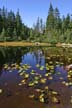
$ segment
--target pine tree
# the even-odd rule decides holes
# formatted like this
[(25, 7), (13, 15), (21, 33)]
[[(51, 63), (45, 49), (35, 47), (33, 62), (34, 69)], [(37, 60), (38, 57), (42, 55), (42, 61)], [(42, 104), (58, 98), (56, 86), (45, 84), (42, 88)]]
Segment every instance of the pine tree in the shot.
[(21, 36), (22, 39), (24, 39), (25, 35), (25, 27), (26, 26), (22, 25)]
[(0, 34), (2, 31), (3, 26), (2, 23), (3, 20), (1, 14), (0, 15)]
[(50, 4), (50, 6), (47, 18), (46, 23), (46, 31), (48, 31), (54, 28), (54, 10), (52, 4)]
[(13, 35), (13, 40), (17, 40), (17, 37), (16, 28), (14, 28)]
[(40, 20), (40, 33), (43, 33), (44, 29), (44, 26), (42, 18)]
[(8, 14), (7, 23), (8, 28), (7, 26), (8, 37), (9, 35), (12, 39), (13, 37), (13, 31), (15, 27), (15, 15), (12, 11), (12, 9)]
[(4, 41), (4, 40), (6, 36), (6, 32), (4, 28), (3, 28), (0, 36), (0, 40)]
[(38, 16), (37, 21), (35, 27), (36, 32), (38, 32), (39, 34), (40, 30), (40, 18)]
[(16, 22), (16, 26), (17, 36), (20, 36), (21, 35), (22, 23), (21, 17), (19, 13), (19, 9), (16, 14), (16, 20), (15, 18)]
[(2, 20), (2, 24), (3, 28), (5, 28), (6, 30), (7, 26), (7, 11), (3, 5), (3, 7), (1, 11)]
[(54, 16), (56, 19), (60, 18), (60, 13), (57, 7), (54, 9)]
[(65, 24), (64, 22), (65, 26), (66, 31), (69, 27), (70, 21), (70, 15), (68, 13), (67, 16), (65, 20)]
[(59, 8), (55, 8), (54, 13), (55, 20), (54, 21), (54, 27), (57, 31), (61, 29), (62, 23), (61, 22), (60, 13), (58, 9)]

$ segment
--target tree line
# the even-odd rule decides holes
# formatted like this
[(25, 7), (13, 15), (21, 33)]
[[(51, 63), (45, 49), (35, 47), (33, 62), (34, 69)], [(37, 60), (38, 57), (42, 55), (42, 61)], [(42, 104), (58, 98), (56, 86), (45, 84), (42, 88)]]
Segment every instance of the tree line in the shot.
[(34, 41), (32, 42), (36, 41), (43, 42), (56, 43), (60, 42), (61, 43), (65, 42), (66, 43), (72, 43), (72, 19), (71, 17), (72, 15), (68, 14), (66, 15), (68, 16), (65, 16), (61, 17), (60, 14), (59, 9), (57, 7), (55, 8), (54, 9), (51, 3), (50, 5), (47, 18), (45, 22), (44, 22), (41, 17), (40, 19), (38, 16), (36, 23), (34, 23), (32, 28), (27, 27), (22, 21), (19, 11), (18, 9), (16, 14), (11, 10), (8, 12), (6, 8), (4, 7), (1, 9), (0, 7), (0, 41), (23, 41), (21, 40), (30, 41)]
[(7, 8), (6, 10), (4, 6), (1, 10), (0, 8), (0, 41), (12, 41), (16, 40), (14, 41), (18, 40), (22, 40), (23, 38), (23, 40), (28, 38), (29, 36), (30, 29), (24, 24), (23, 25), (22, 20), (18, 9), (16, 15), (11, 9), (8, 13)]
[(71, 15), (67, 14), (66, 18), (65, 16), (61, 17), (60, 18), (60, 13), (58, 8), (57, 7), (54, 9), (51, 3), (50, 5), (47, 18), (46, 23), (46, 35), (48, 39), (49, 43), (50, 42), (56, 43), (54, 42), (58, 43), (56, 42), (63, 42), (67, 43), (70, 42), (71, 44), (72, 40), (72, 20)]

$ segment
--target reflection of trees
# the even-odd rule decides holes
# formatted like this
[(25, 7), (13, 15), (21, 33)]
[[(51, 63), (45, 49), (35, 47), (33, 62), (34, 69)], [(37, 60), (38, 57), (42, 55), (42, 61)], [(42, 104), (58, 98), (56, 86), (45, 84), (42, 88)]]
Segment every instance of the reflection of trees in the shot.
[[(53, 63), (56, 61), (62, 62), (66, 65), (67, 64), (71, 64), (72, 62), (72, 49), (70, 48), (63, 48), (49, 47), (0, 47), (0, 72), (2, 69), (2, 67), (4, 63), (15, 63), (13, 62), (20, 63), (21, 62), (22, 56), (29, 52), (31, 52), (31, 55), (32, 53), (35, 59), (36, 59), (36, 63), (41, 65), (43, 58), (41, 57), (45, 56), (45, 62), (48, 63), (49, 61), (48, 57), (50, 57), (50, 60), (54, 62)], [(69, 61), (68, 58), (71, 58)], [(57, 56), (58, 55), (60, 56)]]
[(43, 55), (43, 52), (42, 47), (36, 47), (33, 52), (34, 52), (34, 56), (36, 59), (36, 64), (40, 64), (41, 66), (42, 61), (43, 57), (42, 59)]
[(0, 75), (2, 74), (2, 70), (1, 72), (4, 62), (5, 62), (5, 57), (4, 53), (2, 49), (0, 49)]
[[(72, 49), (71, 48), (67, 48), (55, 47), (48, 47), (44, 48), (45, 62), (48, 63), (50, 61), (52, 61), (54, 64), (57, 60), (59, 62), (63, 62), (66, 66), (66, 64), (70, 64), (72, 61)], [(67, 59), (71, 58), (71, 60), (70, 61)], [(50, 56), (50, 59), (49, 58)]]
[(2, 69), (3, 64), (8, 63), (15, 63), (13, 62), (20, 63), (21, 61), (21, 59), (22, 55), (26, 54), (28, 52), (28, 48), (26, 47), (1, 47), (0, 50), (0, 72)]

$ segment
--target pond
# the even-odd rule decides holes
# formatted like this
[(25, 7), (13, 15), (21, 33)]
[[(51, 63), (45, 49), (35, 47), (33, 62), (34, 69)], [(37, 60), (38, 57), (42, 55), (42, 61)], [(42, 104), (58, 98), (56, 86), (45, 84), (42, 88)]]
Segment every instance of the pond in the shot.
[(30, 108), (28, 107), (35, 108), (72, 108), (72, 49), (70, 48), (52, 47), (0, 47), (0, 108)]

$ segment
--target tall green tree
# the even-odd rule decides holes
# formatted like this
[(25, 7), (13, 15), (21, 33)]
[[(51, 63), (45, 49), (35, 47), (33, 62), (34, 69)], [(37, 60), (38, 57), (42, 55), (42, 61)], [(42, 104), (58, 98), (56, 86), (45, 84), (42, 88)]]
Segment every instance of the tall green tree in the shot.
[(40, 32), (40, 18), (38, 16), (37, 21), (35, 27), (36, 32)]
[(19, 8), (18, 11), (17, 10), (15, 21), (16, 21), (16, 25), (17, 37), (21, 35), (22, 23), (21, 17), (19, 12)]
[(13, 11), (12, 13), (12, 9), (8, 14), (7, 23), (7, 27), (8, 25), (7, 29), (8, 37), (9, 35), (12, 39), (13, 37), (13, 33), (15, 26), (15, 15)]
[(1, 40), (4, 41), (6, 36), (6, 32), (4, 28), (3, 27), (0, 37), (0, 42)]
[(52, 4), (50, 4), (50, 5), (47, 18), (46, 23), (46, 31), (49, 31), (54, 28), (54, 10)]
[(5, 9), (4, 5), (1, 11), (2, 20), (2, 24), (3, 28), (5, 28), (6, 30), (7, 26), (7, 9)]
[(70, 20), (70, 16), (71, 15), (67, 14), (64, 24), (65, 31), (66, 30), (69, 28)]
[(60, 16), (60, 12), (59, 12), (58, 8), (55, 8), (54, 13), (55, 20), (54, 21), (54, 26), (57, 31), (61, 29), (62, 25)]
[[(1, 11), (0, 11), (0, 34), (2, 32), (3, 24), (2, 23), (3, 22), (2, 16), (1, 16)], [(1, 10), (1, 9), (0, 9)]]
[(17, 35), (16, 28), (14, 28), (13, 33), (13, 39), (16, 40), (17, 40)]

